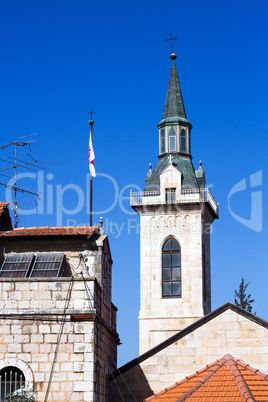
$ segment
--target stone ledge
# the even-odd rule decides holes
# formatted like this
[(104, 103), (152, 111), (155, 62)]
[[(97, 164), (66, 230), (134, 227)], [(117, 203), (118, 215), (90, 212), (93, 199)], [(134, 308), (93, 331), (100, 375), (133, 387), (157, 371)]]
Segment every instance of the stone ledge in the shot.
[[(0, 284), (1, 282), (8, 283), (29, 282), (69, 282), (71, 281), (71, 277), (53, 277), (51, 278), (0, 278)], [(73, 280), (74, 282), (79, 281), (84, 281), (82, 280), (89, 281), (94, 281), (97, 279), (94, 277), (84, 277), (84, 280), (81, 276), (81, 278), (74, 278)]]
[(5, 318), (2, 316), (10, 316), (12, 319), (12, 316), (19, 316), (21, 317), (35, 315), (41, 316), (46, 315), (65, 315), (78, 316), (85, 315), (96, 314), (96, 310), (84, 309), (68, 309), (65, 314), (63, 309), (53, 309), (43, 310), (35, 309), (37, 310), (23, 309), (25, 310), (19, 309), (21, 310), (0, 310), (0, 318)]

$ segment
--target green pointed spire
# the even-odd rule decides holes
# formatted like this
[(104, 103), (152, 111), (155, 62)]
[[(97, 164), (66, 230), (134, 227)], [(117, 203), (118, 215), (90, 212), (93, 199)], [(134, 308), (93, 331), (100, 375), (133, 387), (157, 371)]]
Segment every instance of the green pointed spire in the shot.
[(168, 88), (166, 96), (165, 105), (162, 119), (164, 120), (168, 119), (172, 119), (176, 118), (180, 120), (187, 120), (184, 104), (181, 91), (178, 75), (174, 60), (173, 61), (169, 81)]

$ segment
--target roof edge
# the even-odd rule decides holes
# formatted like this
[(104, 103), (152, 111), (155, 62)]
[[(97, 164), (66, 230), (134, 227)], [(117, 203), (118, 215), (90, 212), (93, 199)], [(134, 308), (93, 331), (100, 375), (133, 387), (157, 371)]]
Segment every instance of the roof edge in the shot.
[[(68, 236), (90, 236), (90, 237), (94, 234), (99, 234), (99, 226), (58, 226), (54, 227), (44, 226), (42, 227), (14, 228), (7, 230), (0, 230), (0, 238), (14, 238), (18, 239), (20, 237), (48, 237), (55, 236), (59, 237)], [(64, 231), (64, 234), (59, 232)]]

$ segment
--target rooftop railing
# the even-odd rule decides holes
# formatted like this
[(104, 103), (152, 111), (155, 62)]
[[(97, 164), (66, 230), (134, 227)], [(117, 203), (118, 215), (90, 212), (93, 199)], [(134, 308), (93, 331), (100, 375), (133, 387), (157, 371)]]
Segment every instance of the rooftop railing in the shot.
[(181, 189), (180, 192), (174, 189), (167, 189), (161, 197), (161, 191), (130, 192), (130, 205), (134, 207), (137, 206), (151, 205), (170, 204), (195, 203), (199, 203), (208, 202), (213, 210), (218, 216), (218, 210), (219, 206), (208, 188), (201, 188), (197, 189)]

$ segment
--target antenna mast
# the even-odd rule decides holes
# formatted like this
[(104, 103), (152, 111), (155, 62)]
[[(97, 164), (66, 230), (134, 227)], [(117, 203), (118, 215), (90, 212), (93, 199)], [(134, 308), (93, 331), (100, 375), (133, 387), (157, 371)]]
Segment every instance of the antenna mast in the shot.
[[(11, 169), (14, 169), (14, 186), (8, 185), (9, 184), (0, 183), (0, 185), (2, 185), (14, 191), (14, 201), (13, 205), (14, 221), (14, 228), (16, 228), (18, 223), (18, 215), (17, 211), (18, 207), (17, 198), (17, 192), (28, 193), (37, 196), (39, 199), (39, 194), (17, 187), (17, 168), (22, 166), (35, 164), (38, 161), (31, 157), (32, 160), (27, 162), (27, 161), (18, 160), (17, 157), (17, 147), (20, 146), (29, 146), (29, 152), (32, 152), (30, 144), (37, 141), (38, 140), (29, 140), (29, 136), (27, 136), (28, 140), (26, 141), (16, 141), (0, 146), (1, 151), (2, 150), (14, 145), (14, 165), (12, 162), (1, 159), (3, 161), (10, 163), (12, 163), (12, 166), (0, 170), (0, 172)], [(18, 161), (23, 162), (23, 163), (18, 164)], [(27, 151), (28, 156), (30, 156), (28, 153)], [(31, 135), (35, 135), (37, 134), (33, 134)]]

